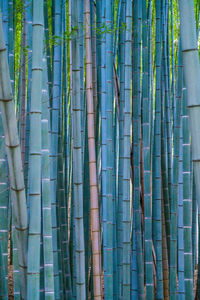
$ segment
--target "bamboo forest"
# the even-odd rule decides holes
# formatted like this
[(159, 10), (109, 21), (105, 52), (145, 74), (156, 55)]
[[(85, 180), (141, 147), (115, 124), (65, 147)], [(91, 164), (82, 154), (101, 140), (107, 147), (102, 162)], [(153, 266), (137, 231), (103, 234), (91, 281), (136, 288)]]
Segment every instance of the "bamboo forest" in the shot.
[(154, 300), (200, 300), (200, 62), (200, 0), (0, 0), (0, 299), (5, 300)]

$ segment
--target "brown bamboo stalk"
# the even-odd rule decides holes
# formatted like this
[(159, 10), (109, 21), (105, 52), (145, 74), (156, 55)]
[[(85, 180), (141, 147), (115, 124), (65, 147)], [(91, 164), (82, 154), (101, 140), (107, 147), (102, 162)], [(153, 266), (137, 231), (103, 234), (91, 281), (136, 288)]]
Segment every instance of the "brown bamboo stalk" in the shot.
[(85, 0), (85, 35), (86, 57), (86, 84), (87, 106), (88, 137), (89, 159), (90, 187), (90, 206), (91, 228), (92, 242), (93, 264), (93, 271), (94, 293), (94, 300), (102, 300), (101, 272), (101, 253), (100, 236), (99, 213), (98, 188), (97, 183), (96, 160), (95, 146), (94, 117), (94, 112), (93, 91), (92, 68), (92, 60), (91, 37), (90, 14), (90, 0)]

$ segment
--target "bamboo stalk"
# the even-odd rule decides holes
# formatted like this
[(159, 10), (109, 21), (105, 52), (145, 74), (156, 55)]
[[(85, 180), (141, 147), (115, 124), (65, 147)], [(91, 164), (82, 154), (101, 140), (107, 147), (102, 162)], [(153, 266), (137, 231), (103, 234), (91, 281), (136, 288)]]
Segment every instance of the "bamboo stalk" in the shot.
[(9, 70), (8, 66), (6, 50), (3, 35), (2, 21), (2, 17), (0, 15), (0, 79), (1, 77), (0, 93), (1, 107), (3, 124), (5, 136), (5, 141), (8, 160), (9, 170), (9, 174), (11, 193), (12, 200), (14, 211), (14, 221), (17, 234), (17, 242), (19, 259), (20, 275), (21, 273), (20, 279), (22, 298), (26, 300), (26, 283), (27, 249), (27, 231), (28, 227), (26, 206), (26, 202), (24, 182), (22, 167), (21, 153), (20, 148), (18, 135), (17, 130), (17, 124), (13, 99), (12, 94), (12, 90), (9, 75)]
[[(200, 79), (200, 69), (196, 35), (196, 31), (194, 11), (194, 5), (193, 1), (187, 1), (179, 0), (180, 18), (180, 31), (182, 50), (184, 70), (184, 75), (185, 83), (187, 94), (187, 101), (189, 116), (191, 136), (192, 150), (192, 156), (194, 168), (195, 182), (199, 182), (200, 178), (200, 139), (199, 135), (200, 121), (199, 115), (200, 111), (200, 102), (199, 100), (200, 88), (198, 83)], [(184, 233), (187, 245), (187, 249), (184, 250), (188, 252), (187, 259), (187, 263), (188, 263), (185, 274), (185, 281), (186, 297), (192, 299), (193, 297), (193, 283), (191, 271), (192, 265), (192, 258), (190, 258), (191, 246), (190, 244), (191, 240), (191, 232), (190, 228), (192, 220), (191, 215), (191, 202), (187, 202), (185, 207), (189, 217), (186, 221), (186, 225), (189, 226)], [(197, 184), (197, 198), (200, 199), (200, 191), (199, 184)]]
[(101, 252), (100, 239), (99, 216), (98, 196), (97, 175), (96, 164), (95, 141), (95, 134), (94, 103), (93, 99), (92, 60), (91, 37), (90, 14), (90, 5), (89, 0), (85, 0), (85, 32), (86, 54), (86, 82), (87, 104), (88, 135), (89, 159), (90, 183), (90, 211), (91, 217), (92, 247), (93, 269), (94, 298), (95, 299), (102, 299), (101, 272)]
[(43, 22), (44, 24), (43, 13), (43, 1), (35, 0), (33, 3), (33, 48), (32, 71), (31, 99), (30, 116), (30, 145), (29, 168), (28, 177), (29, 175), (29, 194), (30, 208), (29, 212), (30, 214), (29, 227), (28, 250), (28, 262), (27, 285), (27, 299), (40, 299), (40, 251), (41, 229), (41, 112), (42, 82), (43, 66), (42, 62), (43, 54), (43, 39), (44, 29)]
[(131, 66), (131, 51), (132, 19), (132, 5), (131, 1), (126, 1), (125, 14), (126, 30), (124, 34), (125, 36), (125, 63), (124, 68), (125, 74), (124, 79), (125, 83), (124, 88), (124, 100), (123, 123), (123, 182), (123, 187), (122, 206), (122, 299), (130, 299), (131, 285), (131, 276), (130, 268), (131, 262), (130, 258), (131, 254), (131, 245), (130, 241), (131, 237), (131, 226), (130, 203), (131, 199), (130, 194), (130, 164), (131, 142), (131, 77), (132, 73)]
[[(79, 34), (78, 30), (76, 29), (72, 41), (72, 107), (73, 111), (72, 118), (73, 146), (73, 178), (74, 208), (75, 240), (75, 255), (76, 265), (75, 269), (76, 281), (76, 295), (77, 299), (86, 299), (85, 276), (85, 254), (84, 235), (83, 212), (83, 169), (82, 154), (83, 156), (82, 147), (81, 124), (81, 108), (80, 85), (80, 55)], [(75, 0), (72, 4), (72, 9), (75, 13), (73, 15), (72, 22), (72, 26), (77, 28), (78, 24), (79, 8), (79, 0)]]

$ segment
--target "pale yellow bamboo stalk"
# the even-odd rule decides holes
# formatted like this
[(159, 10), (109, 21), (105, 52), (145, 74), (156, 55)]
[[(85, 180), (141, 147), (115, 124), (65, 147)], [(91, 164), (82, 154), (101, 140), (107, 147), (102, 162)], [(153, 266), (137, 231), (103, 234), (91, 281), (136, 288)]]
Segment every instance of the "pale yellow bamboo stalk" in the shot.
[(101, 255), (100, 234), (99, 215), (98, 192), (97, 180), (96, 167), (95, 139), (94, 128), (94, 111), (93, 92), (92, 69), (92, 59), (91, 42), (90, 9), (90, 0), (85, 0), (85, 35), (86, 57), (86, 84), (87, 106), (88, 137), (89, 159), (90, 187), (90, 208), (91, 228), (92, 242), (93, 264), (93, 271), (94, 293), (94, 300), (102, 300), (101, 272)]

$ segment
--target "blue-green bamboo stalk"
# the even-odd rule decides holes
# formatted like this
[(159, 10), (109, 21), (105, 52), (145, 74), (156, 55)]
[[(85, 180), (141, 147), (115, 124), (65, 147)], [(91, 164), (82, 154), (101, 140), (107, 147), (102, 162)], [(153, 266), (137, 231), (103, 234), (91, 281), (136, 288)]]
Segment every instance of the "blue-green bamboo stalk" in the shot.
[[(96, 145), (97, 161), (97, 165), (98, 173), (100, 173), (101, 169), (99, 164), (101, 155), (100, 156), (101, 142), (101, 120), (100, 122), (101, 116), (101, 112), (100, 114), (101, 108), (101, 60), (101, 13), (101, 2), (98, 1), (96, 4), (96, 48), (97, 46), (96, 53), (96, 57), (97, 77), (97, 110), (96, 135), (97, 139), (96, 140)], [(99, 183), (101, 183), (100, 177), (99, 179)]]
[[(153, 269), (152, 246), (152, 212), (151, 183), (151, 168), (150, 145), (150, 102), (150, 90), (148, 90), (148, 78), (150, 70), (148, 64), (148, 25), (146, 1), (142, 1), (142, 6), (142, 63), (143, 70), (142, 77), (142, 124), (143, 146), (143, 156), (144, 164), (143, 162), (144, 182), (144, 215), (145, 219), (144, 232), (144, 243), (145, 263), (146, 285), (146, 299), (152, 299), (154, 291), (153, 288)], [(151, 22), (151, 19), (148, 21)]]
[(1, 245), (0, 246), (0, 261), (1, 265), (0, 270), (0, 285), (1, 293), (1, 297), (3, 300), (7, 300), (8, 298), (8, 288), (7, 283), (5, 279), (5, 270), (3, 254)]
[[(3, 263), (1, 270), (1, 274), (3, 274), (3, 280), (5, 281), (4, 285), (8, 288), (8, 226), (9, 228), (8, 213), (9, 206), (8, 199), (9, 201), (8, 185), (7, 168), (6, 155), (5, 142), (5, 138), (3, 129), (2, 118), (2, 114), (0, 111), (0, 175), (0, 193), (1, 197), (0, 204), (0, 217), (1, 221), (0, 226), (1, 252)], [(0, 289), (0, 295), (1, 296), (6, 297), (6, 295), (1, 294), (1, 292), (5, 294), (5, 289)]]
[[(41, 218), (41, 233), (40, 250), (40, 299), (44, 299), (44, 261), (43, 244), (43, 221)], [(41, 210), (41, 214), (42, 216), (42, 212)]]
[(26, 19), (27, 39), (26, 45), (27, 49), (27, 70), (27, 106), (26, 127), (26, 133), (25, 140), (26, 138), (25, 145), (25, 152), (24, 173), (24, 177), (26, 190), (27, 200), (27, 206), (29, 206), (28, 191), (29, 190), (28, 183), (28, 171), (29, 151), (29, 146), (30, 126), (30, 114), (31, 90), (32, 70), (32, 6), (29, 0), (25, 0), (25, 9)]
[(142, 7), (140, 1), (135, 1), (133, 4), (133, 81), (133, 93), (132, 91), (133, 99), (133, 157), (133, 171), (134, 175), (133, 190), (133, 218), (135, 218), (136, 249), (137, 272), (138, 278), (138, 299), (144, 299), (144, 275), (143, 254), (142, 243), (141, 220), (140, 193), (140, 179), (141, 147), (141, 84), (140, 80), (141, 64), (141, 21)]
[(44, 32), (43, 5), (43, 1), (34, 0), (33, 5), (33, 51), (32, 74), (31, 97), (30, 120), (30, 146), (29, 169), (29, 184), (30, 216), (28, 246), (28, 261), (27, 284), (27, 298), (31, 300), (32, 299), (39, 300), (40, 295), (39, 291), (40, 277), (40, 248), (41, 226), (41, 110), (42, 88), (42, 75), (43, 67), (42, 63), (43, 51), (43, 36)]
[[(105, 299), (110, 299), (112, 292), (109, 291), (109, 286), (112, 290), (112, 279), (114, 278), (109, 278), (108, 263), (108, 259), (106, 251), (107, 243), (107, 233), (108, 235), (107, 228), (107, 205), (106, 207), (107, 199), (106, 195), (107, 191), (107, 186), (106, 188), (107, 182), (106, 174), (107, 162), (106, 150), (107, 142), (107, 134), (106, 136), (107, 128), (106, 100), (106, 66), (107, 68), (106, 61), (106, 35), (103, 26), (105, 26), (105, 19), (106, 1), (104, 0), (100, 3), (102, 4), (101, 9), (101, 187), (102, 207), (102, 211), (103, 233), (103, 252), (104, 282), (105, 288), (104, 293)], [(112, 269), (112, 258), (110, 262)]]
[(193, 262), (193, 278), (195, 283), (195, 272), (197, 264), (197, 228), (197, 224), (198, 210), (196, 194), (196, 190), (193, 175), (192, 178), (192, 244)]
[[(4, 287), (0, 290), (0, 294), (3, 298), (8, 296), (8, 225), (9, 227), (8, 218), (8, 209), (9, 205), (8, 200), (9, 195), (8, 191), (7, 172), (6, 151), (5, 146), (5, 137), (3, 129), (2, 117), (2, 113), (0, 111), (0, 168), (1, 172), (0, 181), (0, 192), (1, 196), (0, 207), (0, 214), (1, 224), (0, 229), (1, 251), (2, 258), (1, 277), (2, 275), (1, 282), (3, 279), (2, 287)], [(8, 18), (8, 4), (7, 0), (2, 2), (3, 10), (2, 8), (3, 27), (5, 39), (5, 44), (8, 50), (8, 22), (7, 16)]]
[(113, 0), (108, 3), (106, 1), (105, 18), (105, 23), (108, 29), (106, 33), (106, 55), (105, 59), (106, 67), (106, 101), (105, 105), (106, 121), (106, 195), (105, 212), (106, 216), (105, 231), (104, 239), (105, 237), (104, 259), (104, 263), (106, 267), (104, 274), (104, 287), (105, 299), (112, 299), (113, 295), (113, 260), (114, 256), (113, 249), (114, 227), (114, 218), (113, 220), (114, 212), (113, 190), (112, 186), (113, 182), (113, 140), (112, 142), (113, 134), (112, 122), (113, 120), (113, 34), (110, 32), (113, 28), (112, 22), (113, 10)]
[[(124, 139), (123, 128), (124, 124), (123, 119), (124, 105), (125, 83), (125, 32), (120, 30), (119, 37), (119, 67), (120, 88), (119, 86), (120, 91), (119, 114), (119, 144), (118, 179), (118, 194), (117, 217), (117, 253), (118, 275), (118, 292), (120, 296), (122, 293), (122, 270), (123, 248), (122, 244), (123, 238), (122, 220), (123, 214), (123, 184), (123, 154)], [(124, 0), (121, 1), (120, 21), (119, 26), (125, 23), (125, 14), (126, 4)]]
[[(193, 1), (183, 1), (179, 0), (180, 18), (181, 24), (180, 28), (180, 32), (182, 48), (184, 71), (184, 75), (187, 97), (187, 101), (190, 124), (191, 139), (192, 145), (192, 155), (195, 178), (195, 182), (198, 182), (199, 178), (200, 171), (199, 169), (200, 165), (199, 158), (199, 147), (200, 143), (198, 131), (199, 125), (199, 87), (198, 83), (200, 76), (200, 70), (198, 53), (197, 48), (196, 31), (194, 11), (194, 6)], [(185, 201), (184, 226), (189, 226), (184, 229), (185, 245), (185, 256), (184, 254), (185, 262), (185, 286), (186, 298), (188, 297), (192, 298), (193, 296), (192, 263), (191, 249), (192, 243), (191, 231), (192, 219), (192, 212), (190, 211), (192, 203), (189, 198), (188, 201)], [(199, 198), (200, 192), (198, 184), (197, 185), (197, 198)]]
[(54, 37), (54, 44), (52, 48), (53, 61), (52, 88), (52, 103), (50, 103), (51, 107), (52, 107), (51, 114), (51, 163), (50, 175), (51, 179), (51, 193), (53, 194), (52, 201), (52, 216), (53, 238), (54, 266), (54, 279), (55, 295), (55, 299), (60, 299), (61, 270), (60, 258), (60, 254), (59, 235), (59, 223), (57, 217), (57, 205), (56, 196), (57, 174), (58, 174), (57, 170), (58, 158), (57, 160), (58, 152), (58, 141), (59, 119), (59, 114), (61, 91), (61, 44), (59, 38), (61, 35), (61, 1), (54, 1), (52, 7), (52, 33)]
[[(198, 300), (200, 293), (200, 272), (198, 267), (197, 281), (196, 292), (196, 297)], [(200, 225), (200, 217), (199, 202), (198, 205), (198, 230), (200, 233), (199, 229)], [(200, 251), (198, 251), (198, 264), (200, 260)], [(198, 249), (200, 245), (200, 238), (198, 241)]]
[(135, 224), (135, 219), (133, 219), (133, 223), (132, 238), (132, 261), (131, 278), (131, 300), (137, 300), (139, 299), (138, 294), (138, 282), (137, 269), (136, 252), (136, 241)]
[[(68, 157), (66, 160), (66, 155), (69, 151), (69, 147), (70, 143), (67, 140), (70, 135), (68, 133), (68, 129), (70, 132), (70, 128), (71, 127), (67, 128), (68, 124), (68, 103), (69, 99), (67, 82), (68, 80), (67, 67), (68, 69), (67, 48), (66, 42), (65, 38), (63, 42), (64, 43), (63, 48), (63, 87), (62, 92), (63, 102), (63, 118), (64, 116), (63, 125), (63, 143), (64, 141), (63, 150), (64, 154), (63, 157), (64, 165), (63, 184), (65, 188), (64, 191), (65, 195), (63, 195), (63, 207), (65, 207), (65, 210), (63, 210), (64, 216), (66, 218), (65, 230), (66, 231), (65, 236), (63, 240), (63, 244), (64, 250), (63, 257), (65, 268), (65, 289), (66, 297), (70, 298), (72, 294), (71, 285), (71, 277), (69, 255), (69, 251), (68, 228), (68, 222), (69, 218), (68, 214), (69, 202), (69, 192), (66, 190), (69, 189), (69, 184), (70, 180), (68, 168), (69, 168), (69, 164)], [(66, 2), (67, 1), (63, 1), (63, 8), (62, 6), (63, 14), (63, 32), (66, 32), (67, 28)]]
[[(80, 61), (79, 34), (76, 29), (72, 40), (72, 105), (73, 113), (72, 117), (73, 135), (73, 183), (74, 202), (75, 206), (74, 208), (75, 228), (75, 242), (76, 264), (76, 295), (77, 299), (86, 299), (85, 276), (85, 256), (84, 237), (83, 214), (83, 173), (82, 150), (81, 127), (81, 109), (80, 78)], [(78, 18), (80, 10), (79, 4), (79, 0), (75, 0), (72, 4), (72, 12), (75, 12), (72, 15), (72, 27), (78, 26)]]
[[(172, 193), (172, 197), (170, 201), (171, 205), (171, 215), (170, 240), (170, 258), (171, 274), (170, 278), (171, 286), (171, 294), (173, 294), (173, 297), (176, 297), (176, 284), (174, 281), (177, 271), (177, 259), (175, 254), (177, 247), (177, 225), (176, 227), (177, 221), (177, 212), (178, 190), (178, 171), (179, 151), (179, 147), (180, 125), (180, 118), (182, 95), (183, 70), (182, 63), (182, 56), (180, 52), (181, 49), (179, 45), (179, 51), (178, 72), (176, 102), (175, 104), (176, 110), (174, 114), (174, 141), (173, 162), (173, 166), (172, 171), (173, 169), (172, 180), (172, 187), (171, 191)], [(180, 215), (181, 217), (181, 212)]]
[(43, 246), (44, 274), (44, 298), (49, 300), (54, 299), (54, 288), (53, 265), (53, 256), (52, 233), (52, 225), (51, 202), (50, 176), (50, 161), (49, 157), (50, 151), (50, 133), (49, 135), (50, 125), (49, 123), (50, 119), (50, 115), (48, 110), (49, 96), (47, 82), (48, 78), (47, 69), (47, 62), (46, 58), (43, 58), (43, 79), (42, 102), (42, 116), (41, 123), (42, 137), (42, 230)]
[(153, 75), (152, 69), (153, 71), (152, 64), (152, 57), (151, 53), (152, 49), (152, 1), (149, 1), (148, 6), (148, 17), (149, 21), (148, 26), (148, 87), (150, 103), (150, 125), (150, 156), (151, 154), (152, 147), (151, 147), (153, 139), (152, 137), (153, 135), (153, 124), (154, 126), (153, 117), (153, 87), (152, 80), (153, 78), (152, 73)]
[(62, 116), (63, 104), (61, 101), (60, 105), (59, 116), (59, 122), (58, 145), (58, 164), (57, 187), (56, 197), (57, 201), (57, 210), (58, 230), (58, 234), (57, 239), (58, 237), (59, 253), (59, 266), (60, 288), (60, 297), (62, 300), (65, 296), (65, 291), (66, 283), (65, 281), (67, 269), (67, 261), (63, 258), (66, 258), (67, 250), (67, 242), (66, 237), (67, 239), (66, 220), (66, 204), (64, 196), (65, 194), (64, 178), (63, 169), (63, 146), (62, 142), (63, 138)]
[[(113, 232), (114, 230), (113, 237), (113, 288), (114, 286), (113, 293), (113, 297), (117, 297), (118, 294), (117, 289), (117, 240), (117, 154), (118, 156), (117, 147), (117, 133), (116, 135), (117, 127), (117, 123), (118, 111), (116, 105), (115, 107), (116, 103), (115, 101), (113, 104), (113, 139), (112, 137), (113, 143), (113, 186), (112, 184), (113, 191), (113, 202), (114, 206), (113, 217)], [(115, 100), (117, 101), (116, 97), (115, 99)]]
[(162, 226), (161, 203), (161, 27), (162, 23), (161, 16), (161, 0), (156, 0), (156, 47), (155, 51), (156, 75), (156, 81), (155, 104), (154, 143), (153, 147), (153, 192), (152, 196), (154, 205), (153, 206), (153, 240), (155, 249), (156, 259), (156, 276), (157, 282), (156, 295), (156, 299), (163, 299), (163, 282), (162, 259)]
[(182, 119), (183, 125), (183, 215), (184, 237), (184, 265), (185, 299), (193, 299), (193, 282), (192, 261), (192, 205), (190, 179), (191, 174), (190, 171), (190, 140), (189, 123), (189, 119), (187, 105), (186, 88), (183, 91), (183, 121)]
[(0, 193), (1, 197), (0, 206), (0, 215), (1, 223), (0, 230), (1, 252), (1, 260), (2, 264), (1, 269), (1, 281), (2, 289), (0, 289), (0, 296), (4, 298), (8, 297), (8, 225), (9, 227), (8, 214), (9, 205), (8, 201), (9, 199), (8, 188), (7, 167), (6, 156), (5, 141), (5, 137), (3, 129), (2, 118), (2, 114), (0, 111), (0, 175), (1, 173), (0, 180)]
[(18, 256), (17, 241), (16, 230), (14, 224), (14, 219), (12, 214), (12, 250), (13, 268), (13, 292), (14, 300), (19, 300), (21, 299), (20, 288), (20, 278), (19, 265)]
[(67, 253), (66, 242), (67, 233), (66, 232), (66, 204), (64, 196), (65, 194), (64, 178), (63, 157), (63, 149), (64, 151), (63, 144), (63, 110), (64, 106), (63, 99), (64, 99), (63, 94), (64, 87), (63, 76), (63, 72), (64, 56), (63, 58), (64, 40), (63, 34), (65, 31), (64, 23), (64, 19), (65, 5), (63, 0), (60, 4), (61, 8), (61, 38), (59, 42), (60, 48), (60, 64), (61, 62), (60, 71), (61, 71), (60, 78), (60, 88), (59, 107), (58, 130), (57, 168), (57, 176), (56, 193), (57, 211), (58, 229), (58, 233), (57, 237), (58, 241), (59, 269), (60, 293), (60, 299), (66, 298), (65, 297), (66, 288), (65, 275), (67, 271), (67, 261), (63, 259), (65, 258)]
[[(161, 152), (161, 159), (162, 179), (162, 185), (163, 195), (164, 209), (165, 223), (165, 227), (167, 242), (168, 254), (168, 258), (169, 258), (170, 238), (170, 210), (169, 195), (168, 184), (167, 159), (166, 155), (167, 151), (167, 142), (166, 123), (166, 116), (164, 108), (163, 106), (162, 110), (162, 123)], [(163, 91), (163, 95), (164, 93), (164, 75), (162, 71)], [(163, 101), (163, 105), (164, 107), (164, 100), (162, 97)]]
[(178, 229), (178, 242), (177, 246), (178, 256), (178, 265), (177, 267), (179, 284), (178, 285), (178, 299), (184, 299), (184, 255), (184, 240), (183, 217), (183, 145), (182, 122), (182, 99), (183, 77), (183, 72), (182, 57), (180, 41), (179, 42), (178, 62), (177, 79), (177, 89), (174, 107), (176, 110), (174, 114), (174, 124), (173, 128), (174, 142), (173, 169), (173, 180), (172, 178), (173, 183), (172, 190), (174, 199), (177, 199), (178, 209), (177, 213), (178, 215), (177, 221)]
[(126, 17), (125, 22), (126, 26), (125, 37), (125, 64), (124, 68), (125, 74), (124, 78), (125, 82), (124, 91), (124, 101), (123, 124), (123, 144), (123, 187), (122, 210), (122, 237), (123, 235), (122, 244), (122, 275), (123, 273), (122, 282), (122, 299), (130, 299), (130, 284), (131, 286), (130, 277), (130, 267), (131, 245), (130, 241), (131, 235), (130, 202), (130, 164), (131, 142), (130, 138), (131, 132), (131, 77), (132, 73), (131, 66), (132, 61), (131, 56), (131, 51), (132, 19), (132, 5), (131, 1), (126, 1)]
[[(162, 204), (161, 202), (162, 210), (162, 247), (163, 265), (163, 281), (164, 295), (164, 299), (169, 299), (169, 271), (168, 254), (167, 244), (166, 231), (165, 220), (164, 211), (164, 207), (163, 198), (162, 199)], [(163, 197), (163, 195), (161, 196)]]
[[(163, 272), (163, 282), (164, 294), (164, 298), (168, 299), (169, 297), (169, 266), (168, 249), (167, 245), (169, 244), (167, 237), (168, 236), (167, 232), (169, 232), (169, 228), (166, 225), (166, 220), (169, 220), (169, 200), (168, 183), (168, 179), (167, 156), (167, 129), (165, 107), (165, 89), (164, 66), (164, 60), (163, 58), (162, 71), (161, 75), (162, 77), (162, 84), (161, 95), (162, 99), (161, 116), (161, 160), (162, 182), (162, 198), (161, 202), (162, 208), (162, 238)], [(165, 212), (166, 214), (166, 219), (165, 216)]]
[[(182, 114), (181, 112), (180, 130), (180, 134), (179, 149), (180, 147), (179, 154), (179, 164), (178, 168), (179, 168), (178, 189), (178, 299), (183, 300), (185, 299), (184, 275), (184, 238), (183, 217), (183, 142), (182, 121)], [(182, 90), (181, 92), (177, 87), (177, 96), (179, 92), (180, 93), (182, 94)], [(179, 82), (182, 79), (178, 78)]]
[(71, 269), (72, 287), (72, 293), (73, 299), (76, 299), (76, 266), (75, 247), (75, 221), (74, 212), (75, 208), (74, 201), (74, 194), (73, 175), (73, 167), (72, 170), (72, 176), (71, 195), (71, 206), (70, 213), (71, 211), (70, 222), (70, 241), (69, 243), (70, 247), (71, 265)]
[[(84, 172), (83, 183), (84, 203), (84, 227), (85, 247), (85, 262), (86, 282), (86, 295), (88, 298), (89, 292), (90, 277), (92, 276), (92, 273), (89, 277), (89, 273), (90, 259), (92, 259), (91, 255), (92, 255), (90, 248), (91, 243), (90, 222), (90, 189), (89, 184), (88, 184), (90, 179), (89, 168), (89, 162), (88, 141), (88, 126), (86, 122), (85, 128), (86, 132), (85, 136), (85, 140), (84, 161)], [(86, 117), (86, 121), (87, 123), (87, 119)]]
[[(171, 131), (171, 124), (170, 101), (170, 85), (168, 61), (168, 31), (169, 9), (169, 4), (168, 0), (166, 0), (162, 5), (162, 11), (163, 33), (163, 61), (164, 83), (164, 91), (165, 103), (165, 114), (167, 145), (167, 165), (166, 163), (167, 169), (167, 174), (166, 174), (168, 182), (168, 192), (169, 198), (166, 199), (165, 208), (168, 209), (168, 203), (170, 203), (172, 208), (172, 213), (175, 220), (176, 220), (177, 190), (176, 191), (176, 197), (173, 198), (172, 191), (172, 160)], [(169, 257), (170, 264), (173, 264), (172, 268), (176, 273), (176, 263), (171, 262), (171, 253), (170, 251)], [(176, 226), (174, 223), (170, 223), (170, 226), (173, 227), (170, 232), (170, 239), (171, 237), (171, 231), (176, 231)], [(169, 235), (169, 223), (167, 222), (167, 226), (166, 231), (168, 237)], [(174, 239), (175, 233), (173, 235), (173, 246), (177, 243)], [(179, 170), (176, 165), (175, 172)], [(177, 174), (176, 176), (176, 188), (177, 186)], [(168, 249), (170, 248), (169, 245), (169, 237), (168, 240)], [(169, 220), (167, 212), (167, 221)], [(169, 273), (173, 276), (173, 272)], [(175, 153), (176, 157), (179, 154)], [(179, 146), (177, 152), (179, 151)]]
[(22, 159), (23, 167), (24, 169), (25, 150), (25, 146), (26, 122), (26, 100), (27, 96), (26, 89), (27, 85), (26, 78), (26, 66), (27, 68), (26, 59), (27, 58), (26, 51), (26, 42), (27, 38), (26, 33), (27, 32), (26, 27), (27, 27), (26, 20), (25, 8), (23, 8), (23, 21), (22, 40), (21, 44), (22, 48), (21, 54), (22, 56), (21, 60), (22, 62), (22, 83), (21, 92), (22, 96), (21, 105), (21, 124), (20, 133), (21, 143)]
[(53, 63), (53, 94), (52, 115), (51, 126), (52, 134), (51, 132), (52, 148), (51, 154), (52, 158), (52, 176), (51, 180), (53, 185), (54, 195), (56, 195), (57, 173), (57, 167), (58, 159), (57, 161), (58, 146), (59, 116), (60, 101), (61, 93), (61, 44), (59, 40), (58, 39), (61, 35), (61, 5), (60, 1), (55, 1), (54, 22), (54, 27), (55, 43), (53, 46), (53, 56), (54, 54)]
[(78, 29), (79, 37), (79, 43), (80, 51), (79, 49), (80, 55), (79, 59), (80, 71), (80, 96), (82, 100), (81, 103), (81, 127), (82, 145), (82, 161), (84, 164), (84, 145), (85, 141), (84, 136), (85, 132), (84, 128), (85, 126), (84, 113), (85, 102), (84, 95), (84, 5), (84, 0), (78, 0), (79, 9), (77, 29)]
[(48, 8), (49, 4), (47, 0), (44, 0), (44, 20), (45, 36), (45, 40), (46, 56), (47, 60), (48, 78), (48, 82), (49, 96), (51, 100), (52, 94), (52, 59), (51, 42), (50, 44), (51, 40), (50, 39), (52, 38), (51, 33), (49, 29), (50, 22), (49, 21), (49, 12)]

